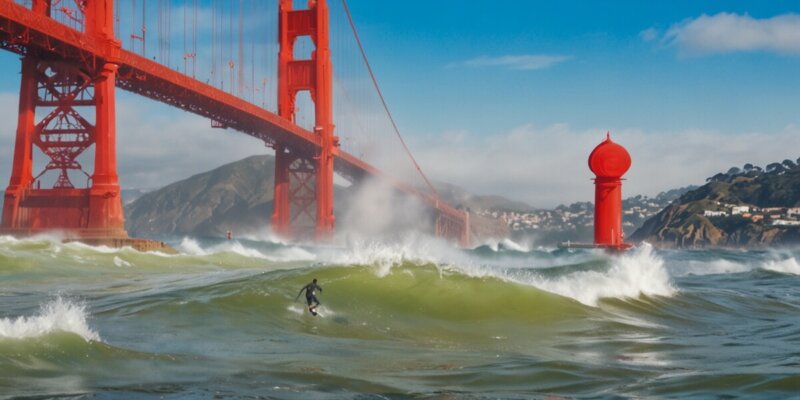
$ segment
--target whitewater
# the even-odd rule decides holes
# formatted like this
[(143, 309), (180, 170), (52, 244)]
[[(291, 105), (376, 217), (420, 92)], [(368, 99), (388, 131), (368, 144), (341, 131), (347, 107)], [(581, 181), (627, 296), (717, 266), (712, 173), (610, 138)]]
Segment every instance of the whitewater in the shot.
[[(230, 241), (211, 238), (166, 238), (179, 254), (150, 253), (61, 242), (57, 237), (0, 238), (0, 399), (23, 398), (276, 398), (280, 399), (449, 398), (793, 398), (800, 388), (800, 249), (744, 250), (658, 250), (645, 243), (619, 256), (593, 250), (548, 249), (505, 240), (465, 250), (428, 236), (410, 235), (392, 242), (352, 240), (326, 246), (285, 243), (269, 237), (248, 237)], [(316, 277), (321, 285), (319, 317), (309, 315), (299, 289)]]

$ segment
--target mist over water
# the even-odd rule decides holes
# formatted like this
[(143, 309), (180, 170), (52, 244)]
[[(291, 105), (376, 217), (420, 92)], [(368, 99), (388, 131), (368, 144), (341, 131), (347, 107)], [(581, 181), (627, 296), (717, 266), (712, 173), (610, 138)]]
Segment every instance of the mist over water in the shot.
[[(327, 246), (287, 244), (259, 234), (232, 240), (176, 238), (170, 242), (181, 253), (172, 255), (62, 243), (55, 238), (16, 239), (0, 236), (0, 399), (30, 396), (92, 398), (352, 398), (542, 398), (548, 395), (585, 398), (704, 398), (722, 396), (737, 398), (788, 398), (800, 392), (800, 248), (768, 251), (660, 250), (644, 245), (618, 257), (595, 251), (571, 251), (537, 248), (507, 241), (465, 250), (424, 235), (400, 234), (390, 239), (370, 240), (352, 234)], [(297, 291), (314, 277), (322, 284), (320, 316), (311, 317)]]

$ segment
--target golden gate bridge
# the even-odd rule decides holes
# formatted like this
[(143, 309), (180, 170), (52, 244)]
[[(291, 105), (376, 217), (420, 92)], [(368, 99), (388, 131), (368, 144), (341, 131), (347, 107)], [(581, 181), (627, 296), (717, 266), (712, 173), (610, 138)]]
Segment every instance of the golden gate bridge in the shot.
[[(231, 129), (259, 139), (275, 151), (275, 184), (272, 229), (285, 238), (326, 240), (335, 230), (333, 191), (334, 171), (351, 183), (378, 177), (400, 192), (419, 198), (432, 212), (435, 234), (467, 245), (472, 241), (469, 211), (456, 208), (442, 200), (408, 149), (390, 113), (368, 61), (345, 0), (331, 8), (326, 0), (310, 0), (300, 8), (291, 0), (126, 0), (0, 0), (0, 48), (21, 55), (21, 80), (15, 148), (11, 178), (5, 194), (0, 234), (28, 235), (56, 230), (86, 241), (134, 243), (125, 230), (116, 159), (116, 87), (209, 119), (212, 127)], [(85, 172), (78, 158), (94, 145), (93, 173)], [(400, 169), (385, 160), (401, 158), (421, 182), (415, 185), (411, 174), (397, 174)], [(44, 159), (44, 166), (34, 175), (34, 155)], [(86, 187), (76, 187), (73, 182), (85, 175)]]

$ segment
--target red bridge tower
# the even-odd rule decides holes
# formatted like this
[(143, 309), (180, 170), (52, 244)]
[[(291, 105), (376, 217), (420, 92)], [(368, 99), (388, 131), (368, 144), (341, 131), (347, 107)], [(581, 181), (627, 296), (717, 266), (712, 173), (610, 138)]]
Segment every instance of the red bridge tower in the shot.
[[(105, 62), (91, 57), (84, 62), (68, 62), (42, 56), (31, 48), (23, 57), (18, 122), (12, 173), (5, 195), (0, 233), (25, 235), (54, 230), (60, 230), (73, 237), (86, 238), (127, 238), (116, 168), (115, 121), (115, 79), (118, 66), (115, 60), (119, 56), (120, 42), (114, 38), (113, 0), (86, 0), (77, 3), (83, 13), (84, 33), (95, 38), (107, 48)], [(88, 175), (76, 159), (94, 144), (94, 174)], [(42, 172), (33, 177), (33, 148), (34, 144), (49, 160)], [(51, 10), (51, 0), (33, 0), (32, 11), (49, 17)], [(69, 172), (86, 174), (87, 181), (84, 188), (75, 188)], [(59, 173), (51, 188), (41, 188), (46, 173), (52, 171)], [(44, 117), (36, 121), (37, 110)]]
[[(280, 236), (297, 239), (324, 239), (332, 235), (335, 226), (333, 182), (333, 161), (339, 151), (338, 138), (334, 135), (332, 91), (332, 68), (329, 45), (328, 7), (325, 0), (309, 0), (307, 10), (293, 10), (293, 0), (279, 0), (279, 39), (280, 45), (278, 75), (278, 115), (294, 123), (296, 110), (295, 103), (298, 92), (309, 91), (315, 106), (315, 120), (314, 133), (320, 136), (322, 147), (312, 152), (287, 147), (279, 143), (275, 145), (276, 155), (274, 201), (272, 220), (273, 230)], [(294, 47), (296, 39), (304, 36), (310, 37), (315, 46), (310, 59), (298, 60), (294, 59)]]

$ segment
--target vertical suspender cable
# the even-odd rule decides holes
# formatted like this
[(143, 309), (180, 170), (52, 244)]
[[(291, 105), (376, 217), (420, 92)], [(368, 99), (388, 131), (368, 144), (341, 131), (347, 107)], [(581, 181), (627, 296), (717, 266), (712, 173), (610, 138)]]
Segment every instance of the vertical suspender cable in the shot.
[(136, 0), (132, 0), (131, 24), (131, 36), (130, 34), (131, 51), (135, 51), (135, 37), (134, 30), (136, 26)]
[(192, 45), (192, 77), (196, 79), (197, 49), (197, 9), (198, 7), (197, 0), (193, 0), (193, 22)]
[(142, 56), (146, 58), (146, 4), (146, 0), (142, 0), (142, 21), (141, 32), (142, 52)]
[(183, 58), (184, 64), (183, 73), (188, 75), (188, 64), (187, 41), (187, 24), (188, 0), (184, 0), (182, 3), (183, 19), (183, 33), (182, 37), (183, 47)]
[(163, 17), (162, 12), (163, 14), (163, 7), (162, 0), (157, 0), (157, 15), (156, 19), (157, 23), (156, 33), (157, 43), (157, 52), (159, 61), (163, 63), (162, 57), (163, 55), (163, 37), (162, 33)]
[(116, 38), (120, 38), (121, 36), (120, 31), (121, 33), (120, 24), (120, 11), (119, 13), (120, 5), (120, 1), (116, 1), (114, 5), (115, 5), (115, 30)]
[(216, 35), (217, 27), (216, 4), (216, 0), (211, 0), (211, 18), (212, 22), (211, 43), (211, 60), (210, 79), (212, 86), (216, 86), (216, 78), (215, 74), (216, 70)]
[(235, 79), (234, 70), (235, 64), (233, 60), (233, 45), (234, 41), (233, 28), (233, 18), (234, 13), (233, 6), (233, 2), (229, 0), (228, 14), (229, 12), (229, 22), (228, 39), (227, 46), (229, 50), (228, 58), (229, 74), (229, 92), (234, 95), (235, 91), (235, 85), (234, 87)]
[(244, 79), (244, 60), (243, 37), (243, 8), (244, 10), (243, 0), (239, 0), (239, 15), (238, 38), (238, 58), (237, 62), (238, 66), (237, 73), (237, 96), (243, 99), (244, 95), (244, 88), (245, 84)]

